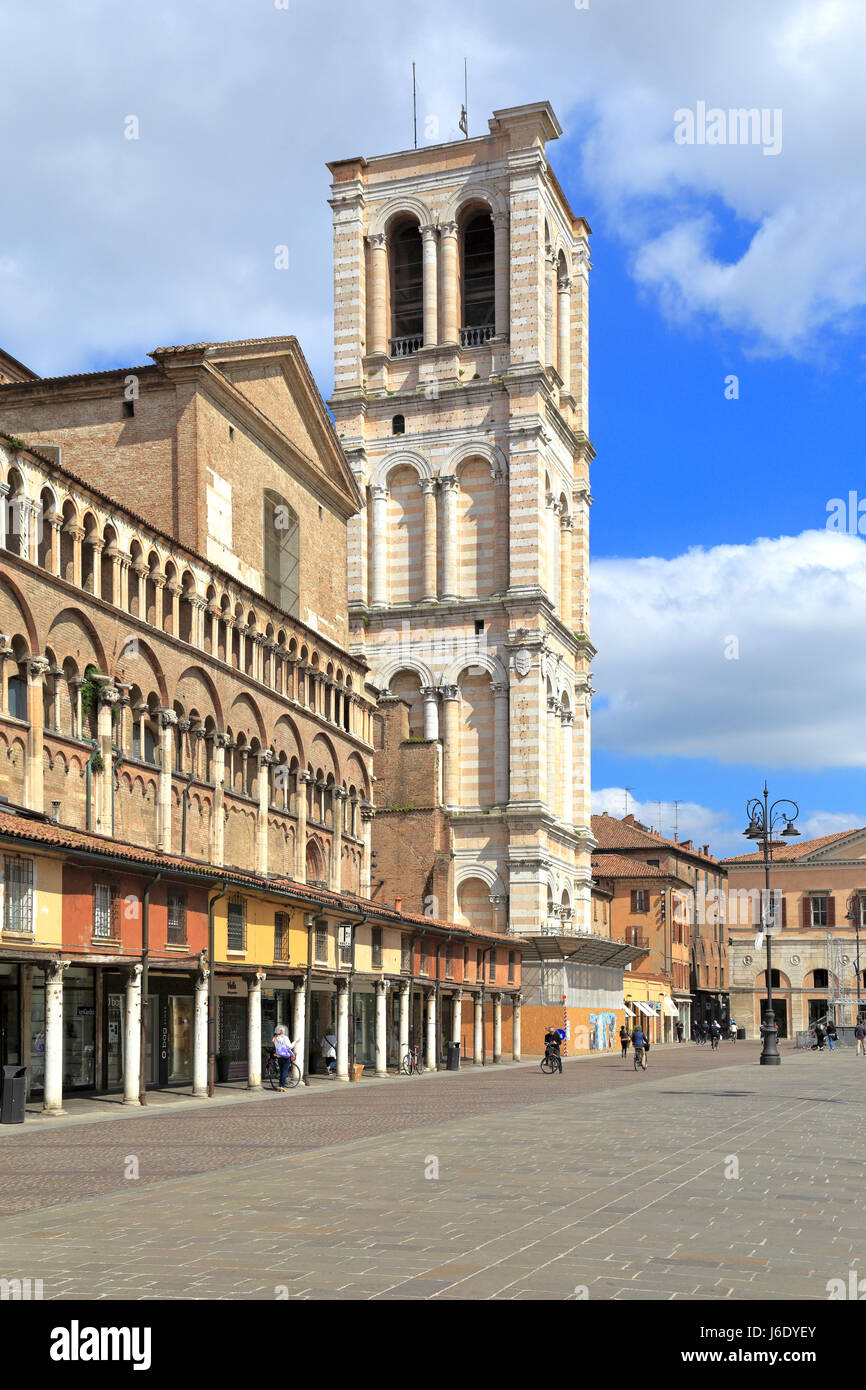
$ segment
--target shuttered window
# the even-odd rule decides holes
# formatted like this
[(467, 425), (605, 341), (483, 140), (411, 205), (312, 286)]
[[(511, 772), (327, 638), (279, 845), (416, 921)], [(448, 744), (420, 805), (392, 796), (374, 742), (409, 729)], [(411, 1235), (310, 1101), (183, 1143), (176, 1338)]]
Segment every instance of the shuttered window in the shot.
[(235, 951), (244, 951), (246, 947), (246, 907), (245, 900), (240, 897), (229, 898), (228, 907), (228, 949)]
[(383, 963), (383, 954), (382, 931), (382, 927), (375, 927), (371, 929), (371, 942), (372, 964), (373, 968), (381, 968)]
[(168, 893), (167, 906), (167, 943), (181, 945), (187, 943), (187, 925), (186, 921), (187, 907), (187, 897), (184, 892)]
[(4, 856), (5, 899), (4, 924), (4, 931), (30, 935), (33, 935), (33, 859), (16, 856)]
[(328, 959), (328, 935), (326, 922), (317, 922), (315, 930), (315, 959), (317, 963), (322, 963), (326, 964)]
[(274, 962), (289, 963), (289, 914), (278, 912), (275, 916), (274, 939)]

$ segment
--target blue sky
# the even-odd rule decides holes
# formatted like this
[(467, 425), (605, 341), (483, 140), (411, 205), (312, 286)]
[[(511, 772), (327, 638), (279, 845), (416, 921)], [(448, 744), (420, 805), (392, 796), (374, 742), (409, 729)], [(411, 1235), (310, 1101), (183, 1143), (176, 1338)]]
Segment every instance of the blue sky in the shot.
[[(480, 133), (493, 109), (549, 98), (565, 130), (547, 152), (576, 209), (593, 225), (590, 349), (591, 435), (599, 455), (592, 478), (595, 808), (622, 812), (622, 787), (633, 786), (639, 814), (656, 823), (655, 801), (681, 799), (680, 830), (724, 854), (736, 850), (744, 803), (768, 775), (773, 790), (800, 800), (807, 834), (866, 823), (864, 693), (866, 682), (866, 540), (826, 531), (827, 501), (866, 489), (862, 460), (866, 283), (866, 94), (861, 71), (866, 11), (860, 0), (734, 0), (718, 7), (689, 0), (567, 0), (381, 1), (375, 6), (313, 0), (161, 0), (119, 16), (109, 0), (62, 8), (43, 0), (22, 7), (0, 0), (0, 45), (16, 71), (40, 78), (0, 85), (0, 121), (17, 135), (0, 157), (7, 198), (0, 226), (0, 344), (45, 375), (141, 361), (159, 344), (295, 332), (325, 395), (329, 391), (332, 315), (327, 159), (406, 148), (411, 142), (411, 60), (417, 60), (420, 138), (457, 139), (465, 53), (470, 63), (470, 131)], [(681, 145), (674, 140), (675, 113), (698, 105), (780, 111), (781, 149), (769, 156), (757, 145)], [(289, 246), (290, 270), (275, 270), (274, 246)], [(724, 377), (739, 377), (739, 400), (724, 399)], [(124, 137), (129, 115), (141, 126), (136, 141)], [(671, 804), (662, 806), (661, 829), (673, 825)]]

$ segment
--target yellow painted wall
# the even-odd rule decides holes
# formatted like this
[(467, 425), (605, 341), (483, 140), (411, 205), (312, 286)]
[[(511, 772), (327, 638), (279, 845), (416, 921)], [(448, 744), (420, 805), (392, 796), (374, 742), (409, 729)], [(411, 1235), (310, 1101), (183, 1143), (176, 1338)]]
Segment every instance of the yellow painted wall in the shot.
[(63, 863), (61, 859), (36, 854), (32, 856), (34, 860), (34, 943), (42, 945), (60, 945), (62, 941), (62, 918), (63, 898), (62, 883)]
[(302, 909), (288, 905), (284, 901), (259, 898), (249, 894), (239, 893), (246, 900), (246, 950), (242, 953), (228, 952), (228, 898), (221, 898), (216, 902), (214, 915), (215, 957), (217, 962), (266, 967), (274, 964), (274, 935), (276, 913), (282, 913), (289, 917), (289, 964), (305, 966), (307, 961), (307, 932)]

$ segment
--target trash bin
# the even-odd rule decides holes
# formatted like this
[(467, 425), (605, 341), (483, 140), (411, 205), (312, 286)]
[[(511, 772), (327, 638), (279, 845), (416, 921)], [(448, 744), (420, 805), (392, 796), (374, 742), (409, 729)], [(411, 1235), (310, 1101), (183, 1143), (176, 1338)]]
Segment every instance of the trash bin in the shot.
[(455, 1071), (459, 1069), (460, 1061), (460, 1042), (448, 1042), (446, 1045), (446, 1069), (449, 1071)]
[(742, 1041), (746, 1039), (746, 1031), (745, 1027), (737, 1027), (737, 1040)]
[(15, 1124), (24, 1122), (25, 1114), (27, 1067), (7, 1064), (3, 1068), (2, 1104), (0, 1104), (0, 1124)]

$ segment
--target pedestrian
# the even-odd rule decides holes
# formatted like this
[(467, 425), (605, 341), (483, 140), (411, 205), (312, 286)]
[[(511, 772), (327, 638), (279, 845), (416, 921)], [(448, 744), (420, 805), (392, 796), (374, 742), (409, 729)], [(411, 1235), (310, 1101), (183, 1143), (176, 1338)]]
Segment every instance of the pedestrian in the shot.
[(822, 1022), (816, 1022), (815, 1027), (815, 1047), (819, 1050), (824, 1050), (826, 1039), (826, 1030)]
[(832, 1018), (827, 1020), (827, 1035), (830, 1051), (834, 1050), (837, 1034), (835, 1022)]
[(325, 1062), (327, 1070), (329, 1074), (334, 1074), (336, 1070), (336, 1047), (337, 1041), (336, 1036), (331, 1030), (323, 1036), (321, 1044), (322, 1056)]
[(288, 1037), (285, 1025), (278, 1025), (276, 1029), (272, 1040), (279, 1066), (279, 1091), (284, 1092), (286, 1088), (286, 1083), (290, 1066), (294, 1058), (294, 1046)]
[(682, 1044), (684, 1037), (684, 1030), (682, 1021), (678, 1020), (676, 1024), (677, 1039), (678, 1043)]
[(621, 1055), (624, 1060), (627, 1057), (630, 1043), (630, 1035), (627, 1027), (624, 1022), (619, 1033), (621, 1048)]
[(644, 1052), (644, 1063), (646, 1067), (650, 1050), (651, 1042), (649, 1035), (645, 1033)]
[(866, 1024), (861, 1016), (855, 1026), (854, 1033), (856, 1044), (856, 1055), (862, 1055), (866, 1054)]

